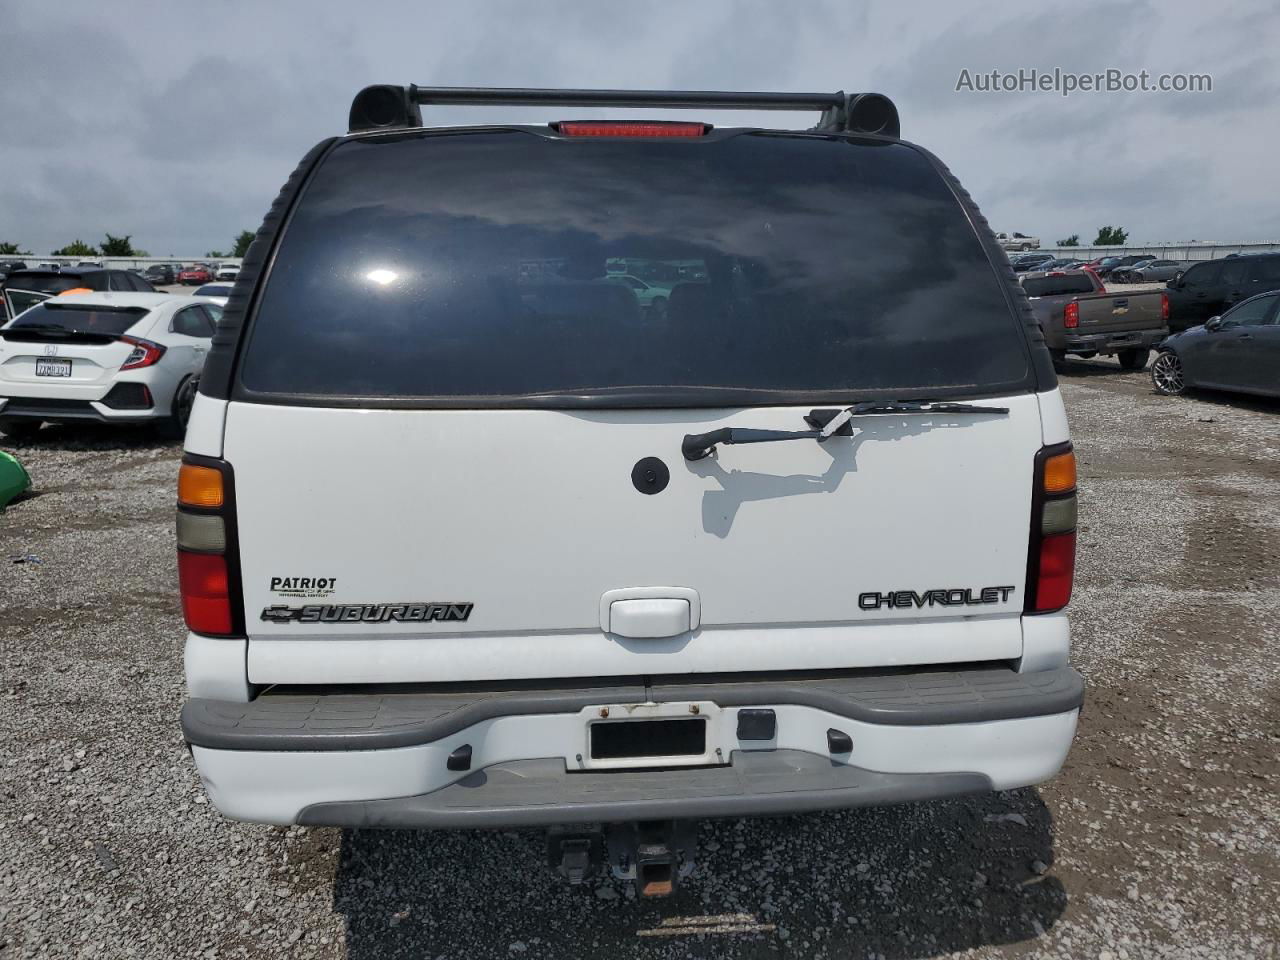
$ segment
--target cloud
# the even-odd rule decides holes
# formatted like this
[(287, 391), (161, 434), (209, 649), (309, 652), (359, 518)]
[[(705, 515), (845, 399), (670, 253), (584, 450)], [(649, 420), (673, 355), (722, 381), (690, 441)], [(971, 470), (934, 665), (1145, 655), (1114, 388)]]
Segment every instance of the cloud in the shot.
[[(132, 5), (127, 16), (96, 1), (66, 0), (57, 4), (11, 4), (0, 39), (0, 237), (40, 250), (111, 230), (156, 253), (195, 254), (229, 245), (236, 232), (254, 228), (299, 157), (322, 137), (343, 132), (351, 96), (367, 83), (881, 91), (898, 102), (905, 135), (938, 153), (977, 197), (996, 228), (1052, 237), (1092, 233), (1099, 222), (1120, 223), (1142, 238), (1209, 236), (1230, 240), (1275, 239), (1280, 220), (1255, 198), (1267, 195), (1280, 129), (1271, 119), (1280, 83), (1280, 68), (1257, 42), (1280, 29), (1280, 10), (1267, 0), (1233, 3), (1229, 9), (1200, 5), (1078, 3), (1069, 10), (977, 0), (968, 4), (891, 2), (782, 4), (768, 0), (670, 0), (426, 3), (416, 0), (372, 0), (345, 6), (225, 0), (195, 22), (154, 1)], [(1032, 67), (1081, 73), (1107, 69), (1212, 73), (1212, 94), (956, 94), (958, 72)], [(563, 120), (565, 110), (455, 108), (428, 108), (427, 123)], [(699, 113), (716, 124), (808, 126), (812, 115)]]

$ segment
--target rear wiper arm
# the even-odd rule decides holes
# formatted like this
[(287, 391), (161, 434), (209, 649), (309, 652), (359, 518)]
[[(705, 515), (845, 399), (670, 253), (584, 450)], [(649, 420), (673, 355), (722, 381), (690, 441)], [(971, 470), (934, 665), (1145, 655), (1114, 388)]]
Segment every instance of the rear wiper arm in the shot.
[(726, 445), (769, 442), (799, 439), (817, 439), (821, 441), (821, 430), (817, 429), (794, 431), (742, 428), (721, 428), (706, 433), (686, 435), (682, 442), (682, 452), (685, 459), (691, 461), (703, 459), (712, 453), (717, 445), (722, 444)]
[(801, 439), (814, 439), (821, 443), (833, 436), (850, 434), (848, 424), (853, 418), (866, 415), (912, 413), (991, 414), (1008, 414), (1008, 407), (993, 407), (945, 401), (864, 401), (840, 410), (813, 410), (804, 418), (814, 429), (793, 431), (744, 428), (722, 428), (704, 433), (685, 435), (682, 444), (682, 453), (686, 460), (693, 461), (703, 459), (712, 453), (717, 445), (757, 443)]

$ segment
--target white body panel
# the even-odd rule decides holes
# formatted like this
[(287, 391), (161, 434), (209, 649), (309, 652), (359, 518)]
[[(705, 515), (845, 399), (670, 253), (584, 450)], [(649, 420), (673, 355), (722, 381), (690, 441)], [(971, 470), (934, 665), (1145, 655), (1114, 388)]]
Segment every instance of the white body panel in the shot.
[(1065, 610), (1054, 613), (1031, 616), (1022, 618), (1023, 632), (1023, 651), (1018, 667), (1019, 672), (1029, 673), (1059, 668), (1069, 663), (1070, 635), (1069, 618)]
[(238, 702), (250, 702), (251, 690), (247, 679), (246, 664), (247, 641), (243, 639), (206, 637), (188, 632), (184, 650), (184, 666), (188, 696)]
[(223, 432), (227, 402), (198, 393), (194, 402), (185, 437), (184, 449), (190, 453), (215, 458), (221, 458)]
[[(1045, 441), (1041, 406), (1061, 406), (1055, 392), (973, 402), (1010, 408), (1008, 416), (900, 415), (858, 418), (854, 437), (721, 447), (716, 458), (689, 463), (679, 453), (683, 435), (728, 426), (800, 430), (809, 407), (671, 411), (367, 410), (228, 404), (223, 455), (235, 469), (251, 682), (363, 683), (823, 668), (1019, 658), (1034, 455)], [(607, 592), (666, 584), (696, 593), (702, 626), (674, 637), (624, 639), (601, 629), (601, 599)], [(467, 622), (306, 623), (262, 621), (263, 609), (277, 604), (473, 603)], [(864, 592), (973, 590), (1012, 587), (1000, 603), (861, 608)], [(638, 493), (629, 476), (638, 459), (661, 457), (671, 473), (669, 487), (652, 497)], [(272, 591), (272, 578), (333, 578), (332, 590), (308, 597)], [(213, 448), (213, 428), (204, 426), (202, 444)]]
[(1056, 389), (1049, 392), (1037, 395), (1041, 413), (1043, 443), (1047, 446), (1068, 442), (1070, 438), (1068, 419), (1060, 390)]
[[(583, 714), (562, 714), (506, 717), (482, 722), (432, 744), (395, 749), (333, 752), (237, 751), (193, 747), (193, 755), (210, 799), (220, 812), (235, 819), (276, 824), (294, 823), (302, 809), (314, 803), (395, 798), (430, 792), (469, 775), (446, 770), (446, 758), (458, 747), (468, 743), (473, 748), (473, 770), (522, 759), (563, 758), (569, 769), (579, 768), (575, 757), (584, 750), (586, 725)], [(833, 727), (850, 734), (854, 746), (851, 754), (830, 757), (832, 761), (886, 773), (923, 773), (976, 772), (988, 776), (996, 789), (1012, 789), (1046, 781), (1061, 768), (1075, 731), (1078, 711), (1023, 719), (931, 726), (890, 726), (860, 723), (807, 706), (760, 704), (777, 712), (779, 737), (759, 744), (757, 749), (798, 749), (827, 756), (826, 731)], [(720, 748), (726, 758), (744, 746), (734, 736), (737, 708), (726, 708), (708, 734), (708, 751)]]
[(703, 628), (674, 638), (630, 639), (607, 635), (597, 629), (568, 633), (434, 636), (430, 635), (339, 637), (287, 640), (251, 639), (247, 656), (249, 679), (254, 684), (354, 684), (440, 680), (539, 679), (584, 676), (622, 676), (649, 673), (706, 673), (850, 668), (1018, 659), (1023, 653), (1021, 617), (1014, 613), (996, 617), (950, 621), (937, 619), (857, 624)]

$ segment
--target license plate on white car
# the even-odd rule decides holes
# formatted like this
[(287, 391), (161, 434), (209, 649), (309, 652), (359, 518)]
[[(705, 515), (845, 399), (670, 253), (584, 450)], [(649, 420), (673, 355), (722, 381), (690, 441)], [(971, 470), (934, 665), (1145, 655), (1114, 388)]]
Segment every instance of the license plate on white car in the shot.
[(35, 376), (70, 378), (72, 369), (72, 361), (68, 359), (36, 359)]

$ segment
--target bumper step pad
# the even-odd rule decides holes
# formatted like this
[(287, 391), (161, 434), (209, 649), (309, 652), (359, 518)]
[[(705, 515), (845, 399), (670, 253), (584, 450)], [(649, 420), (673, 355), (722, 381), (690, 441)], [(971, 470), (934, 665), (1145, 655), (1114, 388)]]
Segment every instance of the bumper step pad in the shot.
[(1083, 680), (1072, 667), (1022, 674), (1004, 666), (944, 671), (910, 671), (760, 679), (719, 677), (654, 678), (647, 684), (620, 680), (615, 684), (590, 687), (532, 688), (528, 686), (480, 689), (472, 685), (412, 691), (311, 694), (296, 690), (265, 694), (248, 703), (191, 698), (182, 709), (182, 727), (188, 743), (212, 749), (271, 751), (305, 751), (386, 749), (432, 743), (482, 721), (505, 716), (569, 713), (602, 703), (712, 701), (723, 707), (788, 704), (813, 707), (860, 722), (906, 726), (972, 723), (1058, 714), (1078, 708), (1083, 701)]

